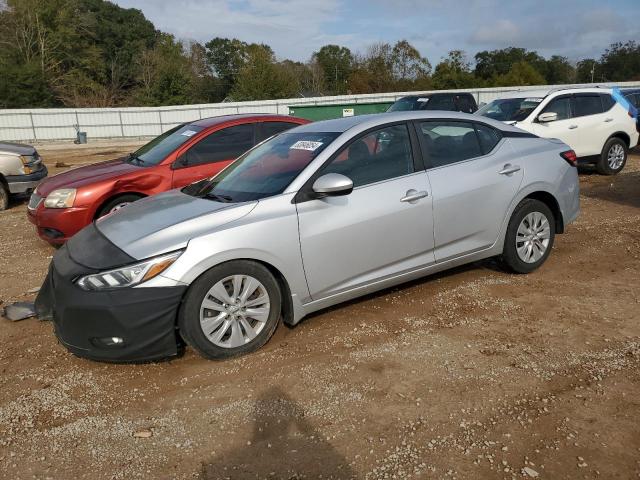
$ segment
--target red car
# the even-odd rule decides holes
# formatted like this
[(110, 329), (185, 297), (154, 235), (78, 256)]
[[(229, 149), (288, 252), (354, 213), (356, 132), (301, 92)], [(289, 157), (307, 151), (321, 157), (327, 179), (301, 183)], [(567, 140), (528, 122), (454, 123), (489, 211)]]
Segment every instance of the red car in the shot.
[(305, 119), (281, 115), (252, 115), (231, 115), (204, 119), (180, 125), (162, 134), (127, 157), (78, 168), (48, 178), (38, 185), (31, 197), (27, 210), (29, 220), (36, 225), (39, 236), (51, 244), (62, 244), (77, 232), (97, 218), (112, 212), (140, 198), (183, 186), (216, 174), (240, 155), (266, 138), (299, 125), (310, 123)]

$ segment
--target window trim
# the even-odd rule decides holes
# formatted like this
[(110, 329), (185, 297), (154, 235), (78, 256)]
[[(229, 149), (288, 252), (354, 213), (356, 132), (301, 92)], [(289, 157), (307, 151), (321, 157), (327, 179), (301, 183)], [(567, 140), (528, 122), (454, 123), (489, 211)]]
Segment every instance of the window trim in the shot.
[(348, 140), (321, 165), (316, 170), (294, 196), (291, 203), (296, 204), (318, 199), (312, 190), (312, 186), (316, 179), (320, 177), (322, 170), (354, 143), (373, 132), (386, 128), (401, 125), (406, 127), (408, 131), (412, 157), (413, 171), (401, 176), (382, 180), (368, 184), (354, 187), (354, 190), (375, 185), (384, 182), (398, 179), (424, 171), (423, 159), (418, 142), (418, 136), (411, 124), (413, 121), (396, 121), (375, 126), (361, 132)]
[(257, 122), (253, 121), (247, 122), (240, 122), (229, 125), (225, 125), (210, 132), (204, 134), (200, 139), (196, 139), (193, 143), (187, 145), (172, 164), (172, 169), (176, 170), (177, 169), (195, 167), (203, 165), (211, 165), (222, 162), (228, 161), (230, 159), (225, 159), (201, 163), (191, 164), (187, 163), (187, 156), (189, 151), (211, 136), (217, 133), (227, 129), (239, 126), (250, 125), (252, 128), (252, 145), (249, 150), (257, 145)]
[[(466, 162), (472, 161), (492, 155), (510, 132), (506, 132), (480, 121), (472, 120), (451, 119), (443, 118), (430, 118), (428, 119), (420, 119), (414, 120), (415, 123), (414, 128), (419, 132), (420, 127), (419, 123), (434, 122), (440, 121), (452, 123), (463, 123), (472, 125), (478, 142), (479, 148), (482, 153), (481, 155), (443, 165), (437, 166), (431, 165), (424, 140), (422, 135), (418, 135), (424, 163), (427, 171), (444, 168)], [(479, 124), (497, 131), (500, 133), (500, 140), (496, 143), (491, 151), (484, 153), (479, 137), (476, 125)], [(528, 136), (535, 137), (535, 135), (525, 135)]]

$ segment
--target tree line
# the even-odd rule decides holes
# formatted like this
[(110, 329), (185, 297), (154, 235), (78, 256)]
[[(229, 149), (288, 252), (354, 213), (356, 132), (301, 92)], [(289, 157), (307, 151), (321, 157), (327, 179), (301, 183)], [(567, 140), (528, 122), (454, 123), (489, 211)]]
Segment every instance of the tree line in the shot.
[(609, 45), (598, 59), (583, 59), (574, 64), (568, 58), (558, 55), (545, 58), (534, 51), (513, 47), (476, 53), (471, 60), (463, 50), (452, 50), (433, 67), (430, 61), (405, 39), (394, 44), (382, 42), (373, 44), (360, 53), (339, 45), (326, 45), (313, 52), (307, 62), (278, 59), (269, 45), (244, 42), (238, 39), (216, 37), (205, 43), (177, 40), (174, 36), (160, 31), (138, 9), (124, 9), (106, 0), (0, 0), (0, 108), (148, 106), (170, 105), (382, 92), (503, 86), (640, 80), (640, 45), (634, 41)]

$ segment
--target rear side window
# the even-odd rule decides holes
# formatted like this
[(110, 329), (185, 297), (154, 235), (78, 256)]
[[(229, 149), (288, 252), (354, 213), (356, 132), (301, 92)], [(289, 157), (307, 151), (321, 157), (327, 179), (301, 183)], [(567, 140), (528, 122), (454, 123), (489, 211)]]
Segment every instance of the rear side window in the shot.
[(432, 167), (438, 167), (447, 165), (482, 155), (478, 136), (472, 123), (464, 122), (430, 121), (420, 123), (420, 131), (422, 135), (422, 143), (425, 150), (426, 157)]
[(258, 142), (277, 134), (295, 127), (300, 125), (295, 123), (287, 122), (268, 122), (270, 121), (261, 123), (261, 128), (260, 133), (258, 138)]
[(476, 111), (477, 107), (476, 106), (475, 101), (471, 95), (461, 95), (457, 97), (458, 110), (462, 112), (468, 113), (472, 113)]
[(429, 101), (426, 106), (426, 110), (434, 110), (455, 111), (456, 109), (452, 95), (434, 95)]
[(602, 94), (600, 95), (604, 112), (608, 111), (614, 106), (616, 102), (611, 95), (607, 94)]
[(187, 166), (210, 163), (235, 159), (248, 150), (254, 145), (254, 124), (249, 123), (228, 127), (214, 132), (202, 140), (190, 149), (187, 153)]
[(603, 112), (602, 103), (599, 95), (576, 95), (573, 99), (573, 116), (576, 117), (592, 115), (598, 114)]
[(482, 124), (476, 124), (476, 127), (481, 147), (483, 153), (486, 154), (492, 151), (495, 147), (502, 137), (501, 133), (495, 129)]
[(570, 97), (559, 97), (554, 99), (545, 107), (541, 113), (557, 113), (557, 120), (563, 120), (571, 118), (571, 110)]

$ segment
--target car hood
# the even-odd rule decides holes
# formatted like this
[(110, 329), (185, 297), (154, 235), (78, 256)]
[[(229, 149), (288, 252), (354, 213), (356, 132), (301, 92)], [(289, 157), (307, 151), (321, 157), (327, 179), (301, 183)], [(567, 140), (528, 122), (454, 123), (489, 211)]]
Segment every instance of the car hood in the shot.
[(257, 205), (258, 201), (239, 203), (223, 203), (186, 195), (177, 189), (142, 199), (96, 221), (96, 227), (110, 241), (133, 258), (142, 259), (186, 247), (190, 239), (211, 231), (223, 225), (244, 217)]
[(36, 150), (33, 146), (26, 145), (22, 144), (5, 142), (0, 142), (0, 154), (22, 155), (26, 156), (30, 156), (34, 154)]
[(40, 183), (37, 189), (39, 195), (45, 197), (55, 189), (64, 188), (78, 188), (99, 181), (117, 178), (136, 171), (140, 171), (144, 168), (124, 161), (124, 159), (115, 159), (81, 167), (60, 173), (47, 179)]

